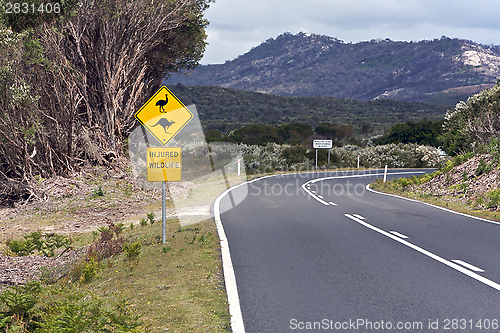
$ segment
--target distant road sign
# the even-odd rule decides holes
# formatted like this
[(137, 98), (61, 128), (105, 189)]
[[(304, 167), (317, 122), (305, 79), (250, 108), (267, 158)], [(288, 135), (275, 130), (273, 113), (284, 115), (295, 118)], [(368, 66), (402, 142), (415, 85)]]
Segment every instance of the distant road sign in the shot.
[(181, 147), (149, 147), (147, 150), (147, 180), (152, 182), (157, 181), (167, 182), (168, 181), (180, 181), (181, 179), (182, 162), (181, 155)]
[(193, 117), (191, 112), (169, 89), (163, 86), (136, 112), (135, 117), (158, 141), (160, 144), (165, 145), (180, 132)]
[(316, 149), (331, 149), (333, 146), (333, 140), (313, 140), (313, 148)]

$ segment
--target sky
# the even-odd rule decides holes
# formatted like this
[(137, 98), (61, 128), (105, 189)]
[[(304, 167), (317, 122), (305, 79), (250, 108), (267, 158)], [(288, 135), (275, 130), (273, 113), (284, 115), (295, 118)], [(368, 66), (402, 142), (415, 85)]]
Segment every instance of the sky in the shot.
[(500, 0), (282, 0), (216, 0), (204, 14), (210, 23), (207, 29), (208, 45), (201, 64), (215, 64), (234, 59), (271, 38), (275, 38), (286, 31), (295, 34), (300, 32), (312, 33), (334, 37), (347, 43), (389, 38), (394, 41), (411, 41), (432, 40), (444, 36), (469, 40), (488, 45), (492, 44), (500, 45)]

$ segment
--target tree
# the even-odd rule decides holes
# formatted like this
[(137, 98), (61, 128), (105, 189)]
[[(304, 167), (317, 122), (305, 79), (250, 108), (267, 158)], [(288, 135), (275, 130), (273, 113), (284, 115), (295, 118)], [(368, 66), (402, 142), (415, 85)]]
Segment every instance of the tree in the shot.
[(0, 182), (4, 184), (15, 179), (29, 180), (35, 175), (48, 176), (66, 173), (87, 162), (96, 163), (106, 163), (111, 158), (121, 155), (124, 141), (136, 124), (134, 113), (159, 87), (164, 77), (175, 71), (194, 68), (202, 57), (206, 43), (205, 27), (209, 24), (202, 15), (212, 0), (82, 0), (64, 15), (38, 20), (35, 25), (4, 16), (0, 20), (16, 30), (27, 29), (18, 33), (2, 26), (2, 39), (16, 37), (16, 43), (9, 46), (0, 45), (1, 67), (8, 75), (0, 77), (2, 99), (0, 103), (2, 117), (0, 125)]
[(320, 123), (315, 129), (315, 133), (324, 137), (344, 142), (351, 137), (354, 131), (354, 125), (339, 125), (328, 123)]
[(423, 145), (429, 145), (437, 147), (443, 143), (438, 138), (442, 133), (442, 128), (443, 120), (433, 122), (428, 120), (423, 120), (423, 121), (416, 123), (409, 121), (405, 124), (398, 124), (391, 128), (389, 134), (374, 140), (374, 144), (381, 145), (393, 143), (417, 143)]
[(229, 135), (228, 138), (233, 142), (249, 144), (254, 144), (263, 145), (269, 142), (273, 142), (282, 143), (278, 135), (277, 129), (275, 126), (263, 124), (251, 124), (243, 127), (233, 132), (233, 135)]
[(468, 98), (467, 102), (459, 102), (454, 109), (447, 112), (443, 126), (444, 130), (443, 134), (441, 138), (445, 143), (445, 147), (449, 153), (464, 151), (469, 151), (472, 149), (471, 145), (474, 141), (480, 144), (488, 144), (492, 139), (497, 137), (500, 133), (500, 78), (492, 89), (486, 89)]
[(312, 136), (314, 132), (311, 126), (307, 124), (297, 123), (292, 123), (288, 124), (283, 124), (278, 126), (278, 134), (281, 138), (281, 140), (290, 143), (300, 144), (302, 142), (306, 140), (311, 136)]

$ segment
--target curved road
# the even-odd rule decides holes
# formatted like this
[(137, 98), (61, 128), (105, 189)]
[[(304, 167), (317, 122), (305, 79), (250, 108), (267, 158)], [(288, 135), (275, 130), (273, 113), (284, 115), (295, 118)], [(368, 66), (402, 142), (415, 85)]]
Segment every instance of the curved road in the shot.
[[(248, 332), (338, 331), (383, 332), (500, 332), (500, 225), (454, 213), (428, 205), (371, 191), (366, 185), (382, 177), (383, 170), (366, 173), (346, 172), (287, 175), (263, 178), (226, 192), (217, 202), (235, 276), (243, 324), (233, 322), (233, 329)], [(422, 173), (422, 170), (389, 170), (388, 179)], [(238, 197), (245, 198), (233, 208), (233, 204)]]

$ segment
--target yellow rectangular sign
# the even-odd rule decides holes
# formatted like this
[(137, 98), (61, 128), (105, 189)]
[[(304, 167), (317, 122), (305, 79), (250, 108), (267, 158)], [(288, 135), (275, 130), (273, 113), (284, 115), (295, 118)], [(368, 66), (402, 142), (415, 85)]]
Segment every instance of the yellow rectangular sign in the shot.
[(181, 181), (181, 172), (182, 168), (181, 153), (181, 147), (170, 147), (166, 148), (162, 147), (149, 147), (147, 150), (147, 180), (152, 182), (155, 181)]

